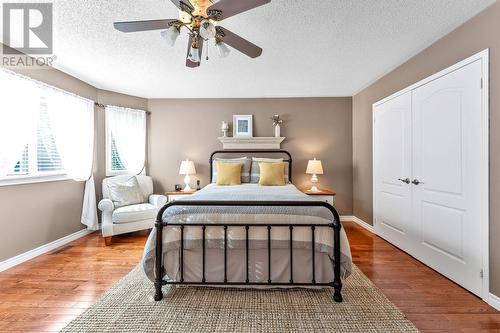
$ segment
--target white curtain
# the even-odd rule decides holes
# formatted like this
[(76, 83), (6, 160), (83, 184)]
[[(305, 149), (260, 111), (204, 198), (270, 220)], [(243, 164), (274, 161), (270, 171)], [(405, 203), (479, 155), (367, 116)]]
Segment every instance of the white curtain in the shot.
[(0, 89), (1, 93), (0, 104), (0, 177), (6, 176), (14, 167), (19, 160), (29, 140), (30, 136), (35, 132), (40, 108), (40, 87), (33, 81), (8, 70), (0, 69)]
[(136, 110), (128, 108), (113, 106), (106, 106), (106, 119), (108, 128), (110, 129), (114, 139), (117, 151), (124, 166), (128, 172), (138, 174), (143, 170), (145, 162), (146, 146), (146, 112), (141, 110)]
[(81, 223), (87, 226), (87, 229), (92, 230), (98, 230), (100, 227), (98, 222), (97, 209), (97, 203), (95, 185), (93, 175), (85, 182), (84, 198), (82, 208)]
[(44, 94), (55, 142), (63, 164), (68, 176), (78, 181), (86, 181), (84, 195), (81, 222), (86, 225), (88, 229), (95, 230), (99, 228), (97, 213), (95, 186), (92, 174), (92, 168), (94, 152), (94, 102), (75, 95), (50, 87), (44, 87), (43, 96)]

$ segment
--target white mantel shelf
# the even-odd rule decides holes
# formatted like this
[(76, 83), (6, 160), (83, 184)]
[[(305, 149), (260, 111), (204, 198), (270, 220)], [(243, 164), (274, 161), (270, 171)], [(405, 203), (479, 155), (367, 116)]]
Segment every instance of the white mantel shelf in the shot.
[(253, 137), (249, 138), (245, 137), (218, 137), (219, 141), (223, 144), (223, 149), (281, 149), (281, 144), (285, 139), (285, 137)]

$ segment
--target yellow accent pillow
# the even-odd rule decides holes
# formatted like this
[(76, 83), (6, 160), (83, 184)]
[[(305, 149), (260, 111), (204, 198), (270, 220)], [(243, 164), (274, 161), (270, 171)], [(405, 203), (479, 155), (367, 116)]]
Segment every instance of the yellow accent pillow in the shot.
[(241, 185), (241, 171), (244, 163), (227, 163), (219, 161), (217, 163), (217, 178), (216, 185)]
[(260, 174), (259, 185), (270, 186), (285, 186), (285, 163), (282, 162), (278, 163), (272, 163), (260, 162), (259, 165), (260, 170)]

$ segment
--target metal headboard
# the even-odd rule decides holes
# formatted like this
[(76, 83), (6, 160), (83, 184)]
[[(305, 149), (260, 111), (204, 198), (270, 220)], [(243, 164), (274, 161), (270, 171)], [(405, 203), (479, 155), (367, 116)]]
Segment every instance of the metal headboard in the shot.
[(238, 149), (234, 150), (219, 150), (212, 152), (209, 159), (210, 169), (210, 184), (212, 181), (214, 156), (218, 154), (224, 154), (228, 153), (231, 154), (235, 153), (235, 154), (264, 153), (283, 154), (288, 156), (288, 158), (283, 160), (283, 162), (288, 162), (288, 171), (289, 181), (292, 182), (292, 156), (288, 151), (284, 150), (253, 150)]

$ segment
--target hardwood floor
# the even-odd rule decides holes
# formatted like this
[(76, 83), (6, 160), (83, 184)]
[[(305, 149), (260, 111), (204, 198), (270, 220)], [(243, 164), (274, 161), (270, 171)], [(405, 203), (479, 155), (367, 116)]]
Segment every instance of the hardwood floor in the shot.
[[(112, 246), (106, 247), (100, 233), (95, 233), (15, 267), (0, 274), (0, 332), (56, 332), (96, 301), (99, 295), (128, 273), (140, 260), (146, 237), (146, 233), (138, 233), (114, 237)], [(353, 223), (344, 223), (350, 242), (354, 262), (408, 317), (423, 332), (500, 332), (500, 313), (463, 289), (389, 244)]]

